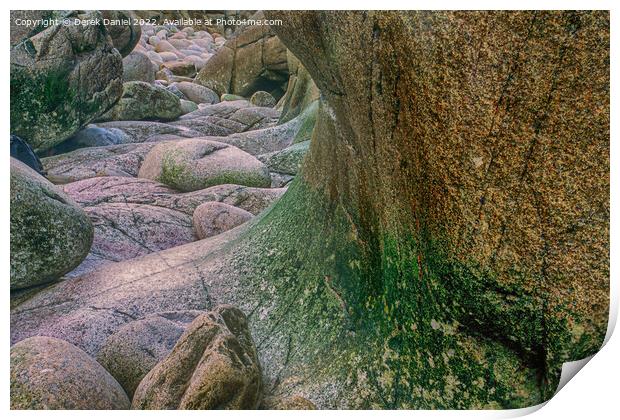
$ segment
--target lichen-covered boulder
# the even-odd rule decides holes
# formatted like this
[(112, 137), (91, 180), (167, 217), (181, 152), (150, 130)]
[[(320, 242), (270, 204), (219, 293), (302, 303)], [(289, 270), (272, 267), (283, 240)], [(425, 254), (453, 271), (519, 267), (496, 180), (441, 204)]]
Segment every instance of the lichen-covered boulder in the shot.
[(274, 97), (268, 92), (262, 91), (256, 91), (250, 98), (250, 103), (257, 106), (264, 107), (272, 107), (276, 105), (276, 101)]
[(124, 83), (122, 97), (107, 113), (100, 118), (101, 121), (119, 121), (152, 120), (167, 121), (175, 119), (183, 114), (179, 98), (175, 95), (162, 87), (144, 82), (138, 81)]
[(216, 235), (240, 225), (251, 219), (253, 216), (251, 212), (220, 202), (206, 202), (197, 207), (193, 214), (193, 224), (197, 237), (202, 239)]
[(154, 367), (140, 383), (134, 394), (131, 408), (138, 409), (256, 409), (261, 399), (261, 372), (254, 344), (248, 329), (247, 319), (241, 311), (233, 307), (225, 305), (217, 308), (212, 312), (198, 316), (187, 328), (168, 356)]
[(308, 140), (303, 142), (294, 144), (282, 150), (259, 156), (258, 158), (267, 165), (270, 171), (291, 175), (296, 175), (301, 165), (303, 158), (308, 151), (310, 142)]
[(166, 312), (149, 315), (142, 319), (128, 323), (107, 338), (97, 356), (98, 361), (120, 384), (131, 399), (135, 390), (141, 381), (153, 367), (167, 356), (187, 327), (202, 311), (186, 311)]
[(257, 187), (268, 187), (270, 183), (267, 167), (253, 156), (233, 146), (213, 141), (201, 139), (186, 139), (177, 141), (157, 144), (146, 156), (139, 171), (139, 177), (158, 181), (180, 191), (193, 191), (221, 184), (234, 184)]
[(73, 410), (80, 409), (95, 410), (128, 409), (130, 405), (129, 399), (117, 381), (98, 363), (82, 350), (67, 342), (56, 338), (39, 336), (35, 336), (16, 343), (10, 350), (10, 399), (11, 409), (56, 409)]
[(87, 256), (93, 239), (93, 226), (85, 213), (73, 200), (36, 172), (21, 162), (11, 158), (10, 225), (11, 267), (10, 280), (11, 290), (48, 283), (57, 279), (77, 266)]
[[(27, 140), (35, 150), (47, 149), (64, 140), (111, 107), (120, 97), (122, 90), (122, 57), (113, 46), (105, 28), (100, 25), (86, 25), (71, 23), (49, 27), (12, 47), (10, 57), (10, 95), (11, 129), (13, 133)], [(102, 18), (100, 13), (94, 11), (76, 15), (75, 18), (88, 19)]]
[(146, 54), (139, 51), (133, 51), (123, 59), (123, 82), (138, 81), (153, 83), (155, 79), (155, 75), (158, 69), (148, 56)]

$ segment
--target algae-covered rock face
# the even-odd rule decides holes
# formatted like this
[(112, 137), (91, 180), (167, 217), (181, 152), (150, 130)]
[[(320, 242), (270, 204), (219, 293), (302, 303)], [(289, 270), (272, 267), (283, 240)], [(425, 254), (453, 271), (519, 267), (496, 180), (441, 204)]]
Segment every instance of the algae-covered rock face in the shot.
[(93, 410), (128, 409), (130, 405), (129, 399), (117, 381), (99, 364), (82, 350), (67, 342), (56, 338), (37, 336), (23, 340), (11, 347), (10, 356), (10, 397), (11, 409), (58, 409), (71, 410), (88, 409)]
[(123, 93), (120, 100), (104, 115), (99, 119), (102, 121), (119, 121), (152, 120), (167, 121), (175, 119), (184, 113), (181, 105), (180, 100), (176, 95), (162, 87), (144, 82), (138, 81), (128, 82), (123, 84)]
[[(114, 47), (105, 27), (101, 25), (84, 25), (71, 23), (48, 27), (11, 47), (10, 65), (11, 132), (27, 140), (35, 150), (47, 149), (63, 141), (112, 106), (120, 97), (122, 89), (122, 57)], [(102, 18), (99, 13), (94, 11), (81, 14), (71, 14), (69, 18), (89, 19)]]
[(177, 141), (158, 144), (146, 155), (139, 172), (138, 176), (160, 182), (180, 191), (194, 191), (216, 185), (228, 183), (254, 187), (268, 187), (270, 183), (269, 173), (266, 166), (253, 156), (233, 146), (208, 140), (198, 139), (187, 139)]
[(70, 198), (59, 189), (33, 170), (11, 157), (11, 191), (10, 196), (11, 216), (10, 236), (11, 254), (11, 290), (43, 284), (56, 280), (79, 264), (89, 251), (93, 238), (93, 226), (84, 211)]
[(287, 56), (288, 66), (290, 74), (285, 95), (280, 100), (277, 105), (277, 109), (281, 109), (280, 124), (287, 122), (300, 114), (313, 103), (318, 101), (320, 94), (319, 90), (306, 69), (294, 55), (287, 49)]
[(247, 319), (241, 311), (231, 306), (221, 306), (212, 312), (198, 316), (187, 328), (172, 350), (169, 356), (155, 366), (142, 381), (136, 390), (132, 403), (133, 409), (256, 409), (260, 401), (261, 393), (261, 372), (254, 344), (248, 330)]
[(301, 165), (303, 158), (308, 150), (310, 141), (305, 141), (303, 142), (294, 144), (282, 150), (259, 156), (258, 158), (267, 165), (270, 171), (291, 175), (296, 175)]

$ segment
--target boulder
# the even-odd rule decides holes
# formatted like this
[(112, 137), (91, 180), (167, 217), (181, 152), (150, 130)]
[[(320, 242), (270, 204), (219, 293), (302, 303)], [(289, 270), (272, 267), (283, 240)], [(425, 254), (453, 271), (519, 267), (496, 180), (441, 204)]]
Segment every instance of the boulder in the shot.
[(93, 226), (84, 211), (68, 196), (32, 169), (16, 159), (11, 158), (10, 175), (10, 286), (11, 290), (34, 286), (54, 281), (80, 264), (89, 251), (93, 238)]
[(83, 351), (68, 342), (56, 338), (37, 336), (21, 341), (11, 347), (10, 354), (10, 408), (14, 410), (48, 410), (52, 409), (73, 410), (95, 410), (128, 409), (130, 405), (129, 399), (117, 381), (98, 363)]
[(140, 383), (136, 390), (132, 404), (133, 409), (256, 409), (261, 399), (261, 372), (255, 348), (248, 329), (247, 319), (241, 311), (231, 306), (221, 306), (212, 312), (198, 316), (187, 328), (181, 336), (169, 355), (152, 369)]
[(194, 212), (192, 217), (194, 229), (198, 238), (202, 239), (217, 235), (249, 221), (253, 217), (252, 213), (236, 207), (220, 202), (207, 202), (197, 207)]
[(196, 68), (193, 62), (181, 60), (174, 61), (167, 61), (162, 64), (163, 68), (170, 70), (175, 76), (177, 76), (192, 78), (196, 75)]
[(123, 83), (123, 93), (121, 99), (104, 115), (99, 119), (102, 121), (123, 121), (146, 120), (155, 120), (166, 121), (175, 119), (181, 115), (182, 111), (179, 98), (164, 88), (144, 82), (135, 81)]
[(296, 175), (301, 165), (303, 159), (309, 148), (310, 142), (308, 141), (294, 144), (282, 150), (258, 156), (258, 159), (267, 165), (270, 171), (276, 172), (289, 175)]
[(153, 83), (155, 79), (155, 74), (157, 70), (156, 66), (147, 54), (137, 51), (133, 51), (132, 53), (126, 56), (123, 60), (123, 82), (138, 81)]
[[(128, 11), (110, 10), (101, 10), (101, 16), (114, 24), (106, 25), (106, 29), (112, 40), (114, 46), (120, 53), (124, 57), (128, 56), (134, 49), (141, 37), (141, 28), (139, 24), (135, 23), (133, 13)], [(129, 22), (129, 24), (117, 24), (120, 22)]]
[(181, 99), (181, 108), (183, 112), (183, 114), (186, 114), (197, 110), (199, 106), (195, 103), (191, 101), (183, 99)]
[(250, 103), (256, 106), (265, 107), (272, 107), (276, 105), (276, 101), (274, 97), (270, 93), (263, 91), (256, 91), (250, 98)]
[(168, 123), (149, 121), (112, 121), (108, 122), (97, 123), (96, 126), (102, 128), (110, 130), (120, 130), (124, 135), (127, 143), (136, 143), (155, 142), (163, 140), (168, 140), (177, 139), (181, 137), (196, 137), (201, 135), (202, 133), (190, 129), (181, 125), (172, 125)]
[(27, 143), (22, 139), (14, 135), (10, 135), (10, 156), (20, 161), (40, 174), (45, 176), (45, 172), (39, 158), (28, 143)]
[[(45, 150), (65, 140), (85, 125), (102, 114), (116, 102), (122, 93), (122, 56), (111, 44), (111, 39), (101, 26), (69, 23), (49, 27), (12, 47), (10, 57), (10, 93), (11, 129), (13, 133), (27, 140), (35, 150)], [(101, 19), (101, 14), (95, 11), (74, 16), (85, 19)]]
[(154, 180), (165, 184), (180, 191), (194, 191), (215, 185), (230, 183), (258, 187), (266, 187), (271, 184), (266, 166), (252, 156), (233, 146), (208, 140), (196, 139), (185, 139), (174, 142), (167, 142), (156, 145), (145, 158), (138, 175), (139, 177)]
[(95, 147), (115, 145), (129, 143), (131, 139), (121, 130), (117, 128), (103, 128), (93, 125), (89, 125), (72, 136), (68, 139), (50, 149), (50, 154), (55, 155), (66, 153), (82, 148), (89, 147)]
[(119, 382), (131, 400), (137, 387), (144, 377), (161, 361), (170, 353), (176, 343), (187, 327), (196, 317), (205, 312), (193, 310), (195, 311), (181, 311), (160, 313), (149, 315), (144, 318), (126, 324), (108, 338), (97, 355), (97, 361)]
[(286, 189), (270, 188), (257, 188), (231, 184), (218, 185), (204, 189), (186, 193), (179, 193), (169, 187), (154, 181), (142, 178), (108, 176), (85, 179), (67, 184), (63, 186), (63, 191), (83, 207), (92, 207), (104, 203), (112, 203), (145, 204), (175, 210), (191, 216), (198, 205), (210, 201), (215, 201), (225, 203), (247, 211), (255, 215), (261, 212), (282, 196)]
[[(230, 93), (247, 97), (259, 90), (265, 90), (271, 92), (277, 97), (281, 97), (288, 79), (288, 69), (286, 55), (286, 48), (275, 35), (268, 25), (249, 25), (240, 28), (234, 37), (228, 40), (206, 64), (198, 74), (195, 81), (213, 90), (219, 95)], [(256, 14), (255, 19), (263, 19), (262, 14)]]
[(218, 103), (219, 101), (218, 95), (210, 89), (198, 84), (190, 82), (181, 82), (174, 84), (184, 95), (188, 99), (197, 104), (203, 103), (212, 104)]

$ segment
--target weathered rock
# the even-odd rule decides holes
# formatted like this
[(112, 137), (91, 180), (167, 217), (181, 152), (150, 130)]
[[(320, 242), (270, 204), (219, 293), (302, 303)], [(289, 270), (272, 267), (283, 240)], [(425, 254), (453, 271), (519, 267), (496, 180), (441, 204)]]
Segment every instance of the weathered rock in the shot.
[(104, 115), (99, 119), (102, 121), (123, 121), (146, 120), (153, 120), (166, 121), (175, 119), (182, 115), (181, 105), (178, 97), (164, 88), (144, 82), (135, 81), (123, 83), (123, 93), (121, 99)]
[[(134, 22), (134, 15), (131, 11), (108, 10), (102, 10), (101, 14), (104, 19), (107, 19), (114, 24), (105, 25), (107, 31), (111, 38), (114, 46), (120, 53), (124, 57), (128, 56), (134, 49), (141, 37), (141, 29), (140, 25)], [(122, 22), (129, 22), (129, 24), (118, 24)]]
[(249, 101), (254, 105), (262, 107), (273, 107), (276, 105), (276, 101), (274, 97), (270, 93), (263, 91), (257, 91), (251, 96)]
[(247, 99), (241, 96), (227, 93), (223, 93), (225, 94), (221, 94), (220, 100), (223, 101), (237, 101), (241, 100), (245, 101)]
[(38, 173), (44, 175), (45, 173), (41, 161), (30, 145), (16, 135), (10, 135), (10, 156), (18, 160)]
[(184, 96), (188, 99), (198, 104), (202, 103), (213, 104), (218, 103), (219, 101), (218, 95), (210, 89), (198, 84), (189, 82), (181, 82), (174, 85), (184, 94)]
[(120, 384), (131, 400), (138, 385), (148, 373), (152, 369), (170, 353), (176, 343), (187, 327), (203, 311), (178, 311), (176, 312), (167, 312), (149, 315), (142, 319), (126, 324), (106, 340), (97, 356), (97, 360)]
[(137, 388), (132, 403), (132, 408), (145, 409), (256, 409), (260, 401), (261, 391), (261, 372), (254, 345), (249, 331), (245, 315), (239, 310), (230, 306), (220, 306), (213, 312), (198, 316), (185, 331), (169, 355), (149, 372)]
[(171, 209), (145, 204), (117, 203), (103, 203), (94, 206), (83, 208), (94, 225), (94, 237), (88, 260), (84, 267), (77, 267), (73, 275), (82, 274), (106, 262), (118, 262), (188, 243), (196, 239), (192, 226), (192, 219), (186, 214)]
[(193, 78), (196, 74), (196, 68), (194, 63), (186, 61), (176, 60), (178, 61), (167, 61), (162, 64), (163, 68), (170, 70), (170, 72), (176, 76), (179, 76)]
[(316, 406), (312, 402), (301, 396), (296, 395), (291, 397), (284, 397), (280, 396), (276, 397), (269, 397), (265, 398), (261, 404), (261, 409), (270, 410), (315, 410)]
[(296, 175), (301, 165), (303, 158), (308, 151), (310, 142), (306, 141), (304, 142), (294, 144), (280, 151), (270, 153), (258, 156), (258, 159), (267, 165), (270, 171), (291, 175)]
[(309, 73), (296, 57), (287, 49), (287, 54), (288, 66), (290, 75), (285, 95), (281, 99), (276, 107), (282, 111), (279, 122), (281, 124), (290, 120), (301, 114), (305, 110), (313, 103), (319, 101), (320, 93)]
[(144, 143), (140, 144), (127, 144), (111, 146), (81, 148), (65, 154), (43, 158), (42, 161), (44, 168), (48, 173), (47, 178), (56, 184), (63, 184), (83, 179), (102, 176), (118, 176), (133, 177), (137, 176), (144, 157), (154, 147), (156, 143)]
[(177, 138), (189, 138), (201, 136), (202, 133), (188, 128), (182, 125), (173, 125), (166, 123), (148, 121), (112, 121), (110, 122), (97, 123), (96, 126), (102, 128), (110, 130), (121, 130), (127, 140), (127, 143), (136, 143), (155, 142), (165, 140), (171, 140)]
[(23, 340), (11, 347), (10, 356), (10, 389), (11, 409), (62, 409), (66, 410), (87, 409), (92, 410), (129, 409), (130, 403), (126, 394), (118, 383), (103, 367), (84, 352), (68, 342), (54, 338), (37, 336)]
[(62, 190), (83, 207), (92, 207), (104, 203), (116, 203), (143, 204), (170, 209), (182, 212), (191, 216), (198, 205), (210, 201), (215, 201), (225, 203), (247, 211), (255, 215), (262, 211), (282, 196), (286, 189), (274, 188), (258, 188), (229, 184), (218, 185), (204, 189), (186, 193), (179, 193), (171, 188), (157, 182), (141, 178), (108, 176), (85, 179), (64, 185)]
[(180, 191), (193, 191), (209, 187), (214, 185), (232, 183), (242, 185), (258, 187), (266, 187), (270, 185), (269, 175), (266, 166), (252, 156), (235, 147), (209, 140), (195, 139), (185, 139), (180, 141), (162, 143), (155, 146), (145, 158), (139, 172), (139, 177), (154, 180), (165, 184)]
[(197, 207), (194, 212), (192, 218), (195, 231), (198, 238), (202, 239), (217, 235), (242, 224), (249, 220), (253, 217), (252, 213), (230, 205), (219, 202), (207, 202)]
[(43, 177), (21, 162), (11, 158), (10, 204), (11, 208), (10, 221), (11, 270), (10, 277), (10, 286), (11, 290), (43, 284), (56, 280), (79, 264), (84, 259), (90, 248), (93, 238), (93, 227), (86, 215), (74, 201)]
[[(35, 150), (47, 149), (65, 140), (85, 125), (103, 113), (117, 101), (122, 91), (122, 57), (112, 45), (106, 31), (99, 25), (71, 24), (50, 27), (11, 48), (11, 88), (10, 103), (12, 132), (27, 140)], [(86, 18), (102, 18), (98, 12), (89, 12), (75, 17)]]
[(149, 56), (141, 52), (133, 51), (132, 53), (126, 56), (123, 60), (123, 82), (138, 81), (153, 83), (155, 79), (155, 73), (157, 72), (157, 68), (150, 59)]
[(101, 128), (94, 125), (89, 125), (72, 136), (68, 139), (49, 150), (52, 155), (56, 155), (70, 152), (81, 148), (107, 146), (123, 144), (131, 142), (131, 139), (121, 130), (117, 128)]
[[(248, 97), (258, 90), (268, 91), (278, 98), (282, 96), (288, 77), (288, 68), (286, 58), (286, 48), (274, 34), (269, 26), (253, 25), (240, 28), (238, 33), (226, 42), (218, 52), (209, 60), (198, 74), (195, 81), (213, 90), (219, 95), (230, 93)], [(262, 15), (257, 15), (255, 19), (263, 19)]]
[(183, 114), (186, 114), (197, 110), (198, 109), (198, 105), (192, 101), (181, 99), (181, 108), (183, 112)]

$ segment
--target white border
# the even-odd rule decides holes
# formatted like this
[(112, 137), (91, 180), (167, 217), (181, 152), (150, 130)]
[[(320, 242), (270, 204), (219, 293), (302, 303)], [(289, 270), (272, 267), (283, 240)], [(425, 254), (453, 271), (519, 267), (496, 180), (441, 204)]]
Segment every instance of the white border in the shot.
[[(229, 419), (250, 418), (304, 418), (373, 419), (386, 417), (403, 419), (450, 418), (508, 418), (521, 416), (536, 411), (529, 417), (540, 419), (606, 419), (617, 418), (619, 411), (620, 338), (610, 335), (617, 320), (618, 306), (618, 282), (616, 278), (619, 254), (615, 245), (619, 234), (616, 228), (619, 180), (614, 164), (618, 165), (618, 153), (616, 127), (618, 122), (614, 92), (618, 62), (615, 56), (619, 30), (616, 20), (616, 2), (607, 1), (555, 0), (522, 0), (518, 2), (482, 1), (456, 1), (438, 0), (431, 2), (386, 0), (378, 1), (350, 1), (316, 0), (305, 2), (270, 1), (224, 1), (217, 4), (230, 10), (277, 9), (358, 9), (362, 10), (383, 9), (431, 9), (442, 10), (459, 9), (463, 10), (498, 9), (595, 9), (612, 10), (611, 35), (612, 39), (611, 110), (612, 131), (611, 144), (611, 219), (611, 262), (612, 298), (610, 322), (607, 336), (608, 342), (579, 373), (576, 379), (571, 380), (543, 407), (518, 410), (491, 411), (355, 411), (281, 412), (178, 412), (131, 412), (132, 417), (140, 418), (151, 417), (159, 418), (182, 417), (202, 419), (206, 416)], [(0, 189), (5, 201), (0, 208), (0, 216), (3, 220), (0, 247), (3, 257), (1, 262), (5, 278), (2, 294), (6, 306), (2, 311), (3, 327), (1, 331), (4, 345), (0, 348), (0, 377), (5, 378), (5, 388), (0, 397), (1, 406), (11, 417), (28, 419), (42, 416), (61, 419), (74, 418), (109, 418), (110, 412), (31, 412), (9, 412), (9, 294), (8, 289), (10, 228), (9, 223), (9, 155), (4, 154), (4, 165), (0, 165)], [(24, 0), (17, 2), (9, 2), (3, 12), (4, 22), (9, 23), (9, 9), (76, 9), (165, 10), (216, 9), (206, 2), (188, 1), (175, 2), (156, 0), (147, 2), (111, 0), (103, 1), (40, 1)], [(8, 45), (3, 51), (2, 80), (6, 80), (3, 86), (2, 121), (4, 132), (9, 133), (9, 50)], [(5, 41), (10, 35), (10, 25), (5, 25), (3, 29)]]

